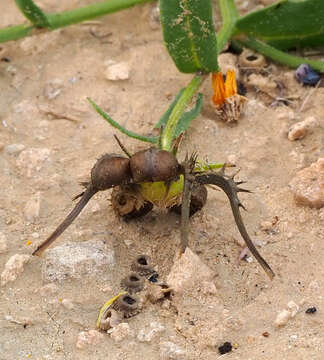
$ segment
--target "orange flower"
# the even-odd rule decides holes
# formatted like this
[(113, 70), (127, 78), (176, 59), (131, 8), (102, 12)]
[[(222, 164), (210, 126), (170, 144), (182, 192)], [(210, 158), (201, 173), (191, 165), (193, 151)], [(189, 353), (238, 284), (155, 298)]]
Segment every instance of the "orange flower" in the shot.
[(226, 79), (225, 83), (224, 80), (222, 72), (213, 73), (212, 76), (212, 84), (214, 92), (214, 94), (212, 100), (214, 104), (219, 106), (220, 107), (224, 104), (226, 99), (236, 94), (237, 94), (237, 85), (235, 75), (235, 71), (233, 70), (228, 70), (226, 75)]
[(228, 70), (226, 76), (225, 83), (222, 72), (217, 72), (212, 74), (212, 85), (214, 93), (212, 99), (212, 104), (215, 108), (216, 113), (221, 116), (222, 119), (227, 122), (237, 121), (243, 109), (243, 106), (247, 99), (237, 93), (237, 86), (235, 74), (235, 70)]

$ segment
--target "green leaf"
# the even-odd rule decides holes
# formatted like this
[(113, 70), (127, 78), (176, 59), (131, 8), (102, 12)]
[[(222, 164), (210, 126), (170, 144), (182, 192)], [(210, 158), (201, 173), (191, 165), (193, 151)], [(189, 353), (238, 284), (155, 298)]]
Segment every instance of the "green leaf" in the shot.
[(172, 111), (183, 93), (185, 89), (183, 87), (176, 96), (172, 103), (171, 103), (169, 107), (162, 116), (158, 122), (154, 127), (156, 130), (165, 126), (169, 118)]
[(49, 20), (43, 11), (31, 0), (15, 0), (16, 3), (19, 8), (23, 13), (25, 17), (31, 21), (35, 26), (40, 27), (46, 27), (51, 28), (51, 25)]
[(128, 130), (115, 121), (105, 112), (91, 99), (89, 97), (88, 100), (93, 107), (97, 112), (100, 115), (112, 126), (129, 137), (145, 142), (148, 142), (153, 144), (157, 144), (158, 142), (158, 137), (151, 137), (138, 134), (134, 132)]
[(189, 111), (183, 113), (180, 118), (175, 131), (174, 138), (177, 138), (178, 136), (186, 131), (190, 125), (191, 121), (197, 117), (200, 113), (202, 108), (203, 102), (203, 95), (199, 92), (196, 103), (194, 108)]
[(324, 0), (284, 0), (276, 3), (265, 8), (251, 13), (239, 19), (236, 24), (238, 30), (248, 35), (265, 41), (271, 45), (282, 49), (286, 49), (298, 47), (313, 46), (317, 46), (324, 45)]
[(217, 54), (217, 45), (216, 34), (213, 21), (211, 0), (160, 0), (160, 5), (161, 21), (164, 39), (165, 44), (175, 64), (180, 72), (189, 73), (193, 73), (198, 71), (213, 72), (218, 71)]
[[(182, 113), (176, 126), (175, 132), (173, 133), (171, 141), (175, 139), (189, 128), (190, 124), (200, 113), (202, 108), (203, 102), (203, 95), (199, 92), (194, 108), (186, 112)], [(167, 123), (172, 112), (178, 101), (182, 95), (185, 89), (181, 89), (167, 110), (162, 116), (159, 121), (154, 128), (158, 129), (164, 127)]]

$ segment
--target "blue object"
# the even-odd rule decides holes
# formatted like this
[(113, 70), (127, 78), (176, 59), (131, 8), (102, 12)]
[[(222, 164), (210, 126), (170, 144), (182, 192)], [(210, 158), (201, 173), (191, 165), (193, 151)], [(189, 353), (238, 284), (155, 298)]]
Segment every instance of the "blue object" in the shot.
[(320, 75), (308, 64), (301, 64), (296, 70), (295, 75), (296, 79), (301, 83), (307, 85), (316, 85), (320, 79)]

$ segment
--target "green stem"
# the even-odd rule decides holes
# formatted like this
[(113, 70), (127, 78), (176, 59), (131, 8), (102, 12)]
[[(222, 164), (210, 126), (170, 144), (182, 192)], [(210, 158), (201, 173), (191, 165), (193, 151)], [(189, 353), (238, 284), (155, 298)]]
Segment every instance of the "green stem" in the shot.
[(68, 11), (58, 14), (48, 15), (50, 21), (53, 28), (59, 28), (78, 23), (83, 21), (90, 20), (96, 17), (119, 11), (133, 6), (137, 4), (145, 3), (153, 0), (106, 0), (106, 1), (99, 3), (76, 9)]
[(231, 37), (234, 31), (236, 22), (239, 16), (239, 14), (235, 4), (233, 0), (219, 0), (219, 4), (222, 18), (222, 26), (217, 35), (217, 43), (218, 53), (220, 53), (223, 49)]
[[(140, 4), (148, 2), (153, 0), (107, 0), (102, 2), (90, 5), (80, 8), (56, 14), (45, 14), (51, 26), (51, 29), (55, 29), (78, 23), (111, 13), (131, 7), (137, 4)], [(0, 30), (0, 43), (3, 42), (19, 39), (33, 34), (33, 29), (36, 29), (36, 26), (19, 25), (15, 26), (11, 26)], [(50, 30), (49, 28), (44, 28), (43, 31)]]
[(90, 103), (97, 112), (100, 115), (112, 126), (114, 127), (129, 137), (134, 138), (141, 141), (151, 143), (156, 145), (158, 141), (158, 137), (152, 137), (141, 135), (126, 129), (115, 121), (105, 112), (91, 99), (87, 98)]
[(252, 49), (281, 64), (286, 65), (290, 67), (295, 68), (302, 64), (308, 63), (313, 69), (324, 73), (324, 61), (311, 60), (304, 58), (288, 54), (275, 48), (260, 41), (252, 38), (247, 38), (245, 39), (235, 40), (238, 44)]
[(169, 151), (173, 150), (172, 149), (173, 141), (178, 122), (186, 107), (197, 92), (200, 87), (207, 76), (206, 74), (197, 73), (186, 88), (185, 88), (178, 101), (172, 111), (165, 127), (162, 132), (160, 140), (161, 145), (161, 149)]
[(24, 37), (32, 35), (34, 27), (35, 26), (25, 25), (15, 25), (17, 26), (13, 26), (2, 29), (0, 29), (0, 43), (15, 40), (17, 40)]

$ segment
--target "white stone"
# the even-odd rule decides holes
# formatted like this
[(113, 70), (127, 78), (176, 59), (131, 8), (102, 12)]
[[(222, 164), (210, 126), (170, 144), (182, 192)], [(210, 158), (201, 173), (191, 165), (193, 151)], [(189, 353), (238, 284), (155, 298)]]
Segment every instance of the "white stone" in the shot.
[(203, 282), (212, 282), (214, 278), (215, 274), (209, 268), (209, 267), (202, 262), (198, 255), (194, 254), (188, 246), (184, 253), (179, 258), (175, 260), (170, 273), (167, 278), (167, 283), (171, 289), (172, 288), (175, 293), (180, 293), (196, 291), (203, 290), (201, 286)]
[(148, 329), (141, 329), (138, 334), (137, 337), (138, 341), (143, 342), (150, 342), (155, 338), (161, 333), (165, 331), (165, 327), (159, 323), (157, 322), (151, 322), (150, 324), (150, 328)]
[(78, 334), (78, 336), (76, 346), (78, 349), (82, 349), (88, 346), (89, 345), (97, 345), (104, 337), (104, 335), (98, 331), (96, 330), (91, 330), (87, 331), (83, 331)]
[(5, 147), (5, 152), (8, 154), (12, 155), (16, 155), (18, 154), (25, 149), (25, 145), (21, 144), (10, 144)]
[(160, 359), (163, 360), (179, 360), (184, 359), (186, 358), (186, 354), (185, 350), (184, 350), (176, 344), (172, 342), (168, 341), (164, 342), (160, 342)]
[(129, 67), (128, 63), (124, 62), (119, 62), (121, 63), (115, 63), (108, 65), (105, 71), (105, 75), (108, 80), (116, 81), (117, 80), (125, 80), (129, 78)]
[(312, 164), (307, 168), (300, 170), (292, 180), (289, 184), (290, 188), (294, 195), (295, 200), (298, 204), (302, 205), (306, 205), (313, 208), (322, 208), (324, 205), (324, 158), (320, 158), (317, 162)]
[(24, 264), (28, 262), (30, 258), (30, 255), (22, 254), (15, 254), (9, 259), (5, 265), (4, 271), (2, 272), (1, 277), (1, 285), (3, 286), (10, 282), (15, 281), (19, 274), (21, 274), (24, 270)]
[(310, 116), (311, 117), (308, 117), (303, 121), (298, 122), (294, 124), (289, 128), (288, 133), (288, 140), (293, 141), (301, 139), (305, 137), (311, 129), (315, 127), (318, 123), (316, 119), (314, 117)]
[(112, 328), (107, 331), (107, 332), (115, 342), (120, 342), (126, 338), (132, 335), (129, 324), (124, 322), (123, 322)]
[(30, 198), (27, 202), (24, 209), (24, 215), (25, 217), (28, 222), (33, 222), (39, 218), (41, 205), (41, 194), (42, 193), (38, 192)]
[(292, 319), (294, 317), (295, 317), (299, 310), (299, 306), (293, 301), (289, 301), (287, 305), (289, 311), (290, 311)]
[(278, 327), (281, 327), (286, 325), (288, 321), (291, 317), (291, 313), (290, 311), (285, 309), (286, 310), (283, 310), (279, 313), (278, 314), (274, 322), (274, 325)]
[(63, 299), (62, 302), (62, 304), (66, 309), (71, 310), (74, 308), (74, 305), (71, 299)]
[(7, 239), (4, 233), (0, 232), (0, 254), (6, 253), (8, 249), (7, 243)]
[(109, 248), (103, 241), (97, 240), (91, 240), (83, 242), (67, 242), (60, 246), (46, 250), (45, 254), (45, 258), (42, 265), (42, 274), (44, 281), (48, 281), (63, 280), (67, 278), (75, 278), (79, 279), (86, 276), (94, 276), (99, 273), (107, 273), (115, 264), (115, 258), (113, 249)]

